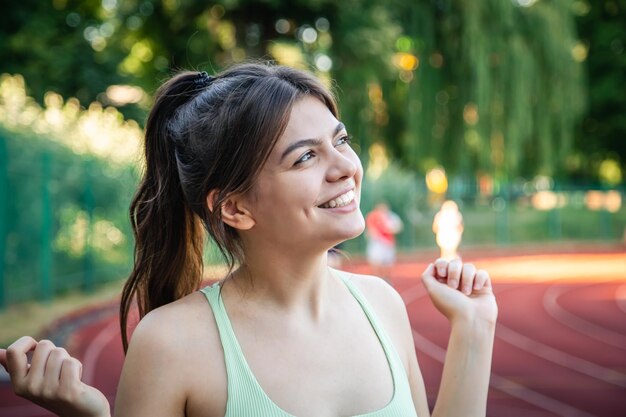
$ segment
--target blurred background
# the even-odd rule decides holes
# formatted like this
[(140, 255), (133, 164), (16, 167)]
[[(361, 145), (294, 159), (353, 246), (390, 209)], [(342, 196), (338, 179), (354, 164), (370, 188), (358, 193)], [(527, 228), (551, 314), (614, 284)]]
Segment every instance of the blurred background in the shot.
[[(180, 68), (215, 72), (233, 63), (259, 59), (311, 70), (336, 92), (343, 120), (366, 169), (361, 211), (367, 213), (379, 202), (385, 200), (405, 225), (397, 239), (401, 262), (394, 273), (416, 329), (415, 335), (430, 398), (434, 402), (445, 344), (445, 323), (437, 322), (416, 286), (418, 273), (438, 251), (432, 228), (434, 216), (446, 200), (454, 200), (462, 213), (464, 229), (460, 252), (487, 265), (500, 280), (501, 314), (490, 396), (491, 415), (624, 415), (626, 380), (626, 320), (626, 256), (625, 170), (626, 166), (626, 0), (220, 0), (5, 0), (0, 15), (0, 347), (25, 334), (54, 336), (87, 363), (88, 379), (113, 398), (122, 357), (115, 315), (115, 300), (132, 265), (133, 243), (127, 208), (142, 171), (141, 151), (142, 127), (156, 87)], [(5, 416), (45, 415), (25, 403), (12, 405), (15, 399), (7, 384), (0, 386), (0, 402), (6, 401)], [(364, 266), (365, 240), (362, 236), (342, 246), (351, 257), (354, 271)], [(570, 284), (534, 286), (538, 278), (569, 280)], [(207, 269), (219, 263), (219, 257), (209, 244), (206, 255)], [(568, 256), (549, 255), (564, 249)], [(576, 380), (583, 374), (595, 382)], [(99, 317), (108, 319), (93, 328)]]
[[(568, 241), (619, 242), (625, 238), (624, 173), (626, 166), (626, 94), (622, 94), (626, 67), (626, 1), (448, 0), (302, 0), (296, 1), (88, 0), (7, 1), (0, 17), (0, 266), (0, 309), (32, 299), (47, 301), (74, 288), (90, 292), (103, 283), (122, 279), (130, 269), (133, 242), (126, 211), (140, 172), (142, 126), (157, 85), (179, 69), (218, 71), (229, 64), (256, 58), (312, 70), (336, 91), (342, 113), (367, 172), (362, 206), (364, 214), (383, 198), (406, 224), (397, 241), (402, 251), (436, 247), (431, 220), (445, 199), (455, 199), (464, 217), (463, 245), (510, 245)], [(364, 237), (346, 243), (344, 250), (357, 255), (364, 250)], [(208, 263), (218, 259), (208, 252)]]

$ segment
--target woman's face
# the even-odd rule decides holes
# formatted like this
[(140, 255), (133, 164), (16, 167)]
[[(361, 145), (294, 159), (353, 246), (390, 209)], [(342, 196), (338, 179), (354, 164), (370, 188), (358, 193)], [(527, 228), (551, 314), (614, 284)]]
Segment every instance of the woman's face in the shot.
[(364, 220), (359, 207), (363, 169), (358, 157), (351, 147), (346, 129), (320, 100), (312, 97), (306, 97), (295, 102), (286, 129), (278, 141), (261, 171), (257, 182), (247, 199), (255, 225), (249, 232), (261, 237), (266, 242), (286, 247), (326, 249), (342, 241), (358, 236), (364, 230)]

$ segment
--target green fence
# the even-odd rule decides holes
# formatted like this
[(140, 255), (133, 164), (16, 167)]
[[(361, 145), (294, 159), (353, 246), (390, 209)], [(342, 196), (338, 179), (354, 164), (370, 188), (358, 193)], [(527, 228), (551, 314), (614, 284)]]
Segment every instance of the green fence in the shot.
[[(437, 248), (432, 227), (434, 217), (444, 199), (453, 199), (459, 206), (463, 217), (464, 227), (462, 247), (481, 245), (509, 245), (563, 241), (600, 242), (623, 242), (626, 225), (626, 187), (585, 186), (543, 178), (528, 181), (523, 179), (499, 184), (491, 184), (486, 191), (475, 178), (451, 178), (447, 192), (442, 196), (438, 196), (429, 191), (424, 177), (392, 169), (377, 180), (365, 179), (361, 207), (365, 215), (379, 200), (387, 201), (394, 212), (400, 215), (405, 227), (398, 237), (399, 249)], [(347, 252), (362, 252), (365, 247), (365, 237), (361, 236), (345, 245)]]
[(31, 299), (50, 300), (56, 295), (71, 289), (93, 290), (98, 284), (127, 275), (132, 261), (132, 242), (127, 213), (128, 203), (136, 186), (136, 175), (132, 167), (119, 165), (87, 155), (79, 155), (56, 143), (36, 136), (20, 135), (0, 129), (0, 254), (0, 307)]

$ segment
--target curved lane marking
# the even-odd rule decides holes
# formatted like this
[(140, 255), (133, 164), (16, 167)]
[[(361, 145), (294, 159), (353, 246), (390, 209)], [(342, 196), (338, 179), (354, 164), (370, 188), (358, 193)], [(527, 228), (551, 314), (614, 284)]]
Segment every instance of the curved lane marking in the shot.
[[(520, 349), (554, 363), (572, 370), (614, 385), (626, 388), (626, 374), (602, 366), (540, 342), (514, 330), (498, 322), (496, 337)], [(510, 291), (518, 287), (506, 288), (498, 292), (498, 294)]]
[(554, 318), (561, 323), (580, 333), (609, 345), (614, 346), (620, 349), (626, 350), (626, 336), (603, 327), (582, 318), (566, 310), (558, 304), (558, 297), (570, 291), (557, 284), (547, 289), (544, 295), (543, 301), (544, 309)]
[(118, 334), (118, 329), (116, 321), (113, 320), (101, 330), (88, 346), (83, 357), (83, 381), (88, 385), (94, 385), (95, 379), (95, 373), (99, 357), (104, 349)]
[[(491, 372), (490, 379), (490, 386), (513, 397), (558, 415), (576, 417), (595, 417), (594, 415), (552, 398), (531, 389), (510, 379)], [(420, 334), (416, 330), (412, 328), (413, 337), (415, 342), (415, 347), (420, 351), (438, 362), (445, 363), (445, 350)], [(420, 291), (420, 286), (416, 285), (401, 293), (402, 297), (405, 301), (406, 307), (426, 295), (426, 291), (422, 286)]]
[(569, 354), (563, 351), (544, 344), (515, 331), (498, 322), (496, 336), (508, 343), (548, 361), (599, 380), (619, 387), (626, 388), (626, 374), (621, 373), (612, 369), (601, 366), (586, 360)]
[(620, 310), (622, 310), (625, 314), (626, 312), (626, 284), (622, 284), (624, 285), (619, 286), (616, 291), (615, 294), (615, 300)]

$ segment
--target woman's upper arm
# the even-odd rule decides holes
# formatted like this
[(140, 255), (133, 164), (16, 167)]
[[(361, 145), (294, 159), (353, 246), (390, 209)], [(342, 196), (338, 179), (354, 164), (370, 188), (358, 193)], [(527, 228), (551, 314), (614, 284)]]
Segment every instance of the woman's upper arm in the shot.
[(115, 417), (150, 416), (155, 417), (164, 416), (181, 417), (185, 416), (186, 386), (180, 362), (184, 354), (177, 349), (176, 334), (171, 334), (171, 326), (167, 326), (167, 321), (159, 323), (159, 313), (155, 314), (151, 313), (141, 320), (134, 332), (127, 353), (118, 387), (114, 411)]

